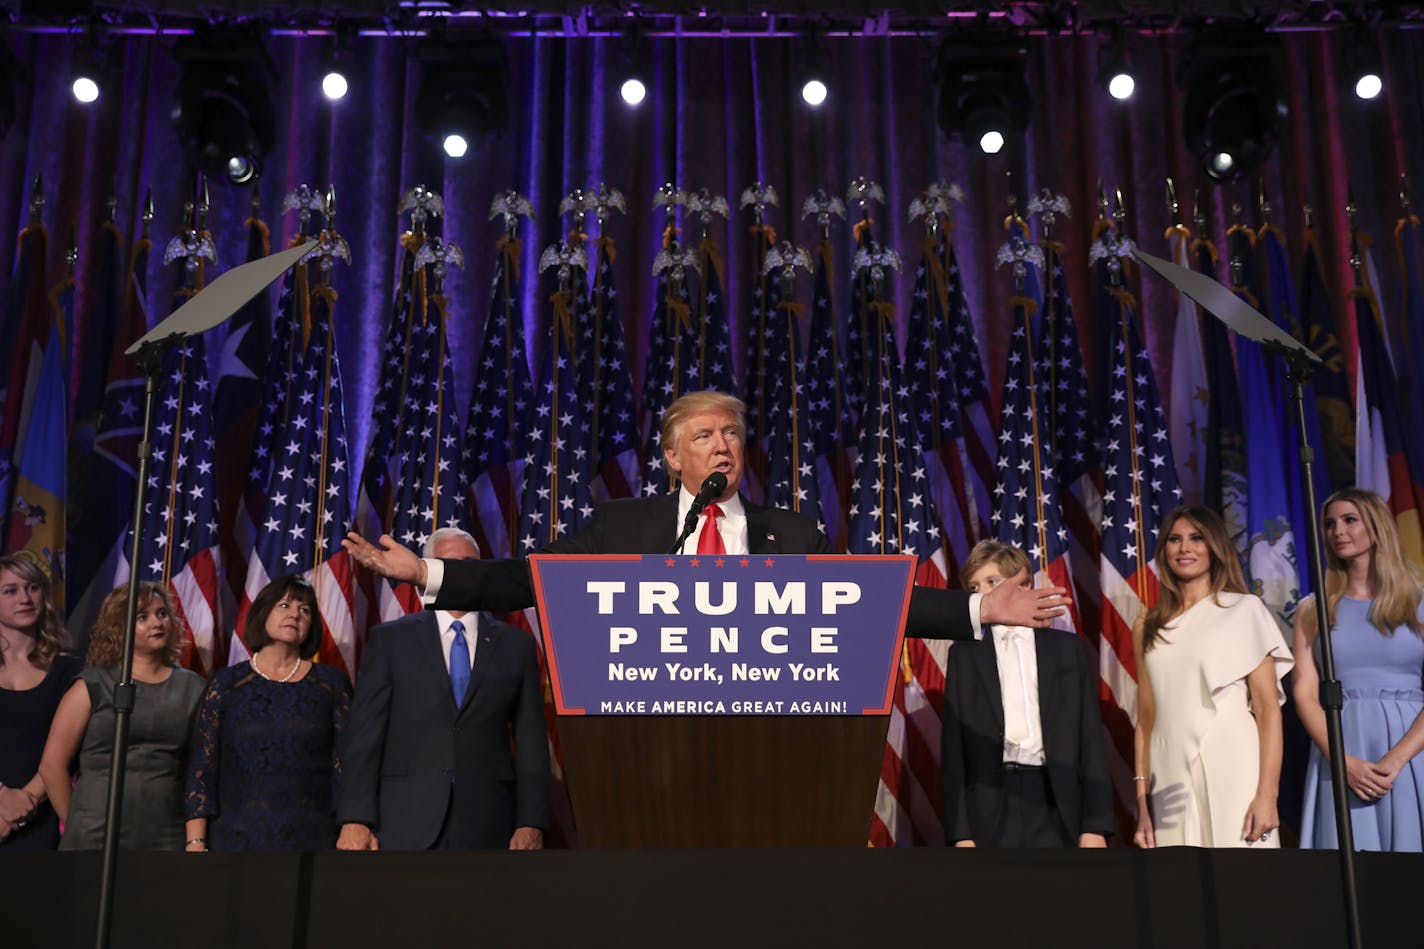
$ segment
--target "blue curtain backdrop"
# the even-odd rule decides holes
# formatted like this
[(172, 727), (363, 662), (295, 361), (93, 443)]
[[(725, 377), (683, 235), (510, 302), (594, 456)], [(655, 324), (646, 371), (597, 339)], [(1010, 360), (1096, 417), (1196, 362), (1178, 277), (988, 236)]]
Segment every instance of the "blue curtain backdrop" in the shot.
[[(457, 162), (420, 136), (412, 109), (420, 78), (408, 38), (364, 36), (353, 43), (351, 94), (333, 105), (320, 95), (321, 40), (279, 36), (268, 43), (282, 79), (276, 93), (279, 132), (261, 182), (262, 211), (280, 248), (296, 229), (295, 216), (278, 214), (283, 195), (298, 183), (336, 187), (339, 227), (352, 245), (352, 266), (338, 264), (335, 282), (354, 459), (363, 457), (378, 370), (379, 349), (398, 264), (396, 207), (403, 191), (422, 182), (442, 192), (448, 214), (434, 228), (465, 249), (466, 268), (450, 275), (453, 350), (463, 417), (501, 226), (487, 219), (492, 196), (510, 186), (533, 199), (536, 218), (523, 228), (524, 309), (534, 366), (542, 354), (552, 276), (534, 279), (538, 254), (566, 228), (554, 212), (563, 193), (602, 181), (625, 192), (630, 211), (608, 225), (618, 244), (617, 275), (635, 375), (643, 371), (654, 282), (650, 272), (664, 222), (650, 198), (663, 181), (725, 193), (733, 208), (732, 222), (714, 229), (726, 256), (734, 340), (750, 307), (750, 213), (736, 209), (741, 190), (759, 178), (775, 186), (783, 204), (769, 216), (779, 235), (812, 246), (817, 229), (799, 215), (800, 202), (817, 186), (842, 196), (850, 179), (863, 174), (884, 184), (889, 205), (876, 213), (876, 235), (903, 254), (909, 272), (919, 255), (921, 226), (908, 220), (908, 202), (932, 180), (953, 179), (967, 190), (954, 235), (995, 399), (1007, 349), (1011, 277), (993, 264), (1010, 187), (1022, 197), (1043, 187), (1069, 195), (1075, 216), (1057, 227), (1085, 341), (1091, 332), (1087, 251), (1099, 180), (1127, 196), (1127, 232), (1148, 250), (1166, 255), (1164, 179), (1174, 175), (1189, 219), (1194, 188), (1201, 184), (1219, 247), (1235, 201), (1246, 205), (1245, 222), (1259, 226), (1254, 181), (1219, 187), (1205, 183), (1182, 145), (1182, 94), (1173, 80), (1189, 39), (1185, 33), (1132, 38), (1139, 91), (1126, 105), (1110, 100), (1095, 81), (1102, 42), (1092, 37), (1036, 37), (1031, 42), (1029, 81), (1034, 103), (1030, 130), (994, 158), (943, 137), (936, 125), (932, 37), (826, 38), (833, 79), (830, 98), (819, 111), (800, 103), (796, 79), (805, 44), (788, 38), (649, 40), (655, 70), (649, 100), (640, 111), (625, 108), (612, 84), (617, 53), (614, 40), (515, 37), (508, 40), (510, 125), (502, 138)], [(157, 204), (149, 278), (151, 320), (167, 314), (177, 274), (162, 265), (161, 247), (178, 229), (197, 177), (178, 144), (168, 113), (180, 70), (169, 54), (172, 38), (135, 34), (116, 41), (111, 84), (91, 108), (74, 104), (67, 85), (72, 58), (83, 39), (53, 34), (12, 34), (6, 41), (28, 74), (15, 90), (19, 120), (0, 144), (0, 255), (12, 261), (36, 173), (44, 176), (51, 275), (58, 275), (72, 230), (80, 250), (75, 344), (82, 349), (91, 337), (97, 240), (107, 197), (116, 188), (118, 226), (132, 236), (146, 187)], [(1386, 94), (1374, 103), (1359, 102), (1345, 87), (1338, 35), (1305, 31), (1281, 36), (1290, 113), (1281, 145), (1260, 176), (1296, 262), (1302, 250), (1302, 205), (1315, 206), (1341, 339), (1353, 351), (1354, 323), (1339, 301), (1349, 282), (1346, 192), (1353, 185), (1362, 227), (1375, 235), (1390, 321), (1398, 269), (1391, 243), (1401, 172), (1424, 190), (1424, 35), (1401, 31), (1383, 36)], [(210, 218), (222, 270), (243, 260), (250, 189), (213, 182)], [(1164, 392), (1168, 392), (1174, 301), (1161, 283), (1140, 285), (1147, 342)], [(846, 296), (852, 240), (848, 223), (834, 224), (839, 283)], [(906, 272), (894, 287), (903, 328), (914, 273)], [(220, 352), (218, 329), (207, 352)]]

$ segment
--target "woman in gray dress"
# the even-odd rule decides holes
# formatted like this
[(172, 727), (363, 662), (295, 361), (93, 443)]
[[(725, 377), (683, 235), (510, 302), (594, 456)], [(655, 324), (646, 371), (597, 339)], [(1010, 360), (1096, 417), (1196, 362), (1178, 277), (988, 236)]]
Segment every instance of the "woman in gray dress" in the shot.
[[(165, 585), (140, 583), (133, 663), (136, 697), (130, 721), (120, 839), (121, 848), (142, 850), (183, 849), (182, 785), (190, 732), (204, 683), (198, 675), (177, 665), (184, 643), (182, 626)], [(92, 633), (85, 671), (63, 697), (54, 718), (39, 770), (50, 799), (65, 827), (59, 849), (97, 849), (102, 846), (114, 725), (113, 691), (118, 680), (128, 588), (120, 587), (105, 599)], [(78, 753), (78, 777), (71, 790), (71, 765)]]

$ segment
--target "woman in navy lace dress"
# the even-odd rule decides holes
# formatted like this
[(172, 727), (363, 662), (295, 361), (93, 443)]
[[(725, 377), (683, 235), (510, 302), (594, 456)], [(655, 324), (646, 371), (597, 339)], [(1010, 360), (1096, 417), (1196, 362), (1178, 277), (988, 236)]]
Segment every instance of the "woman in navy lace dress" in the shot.
[(312, 661), (322, 637), (314, 588), (303, 579), (292, 574), (272, 581), (255, 597), (241, 634), (252, 655), (249, 661), (217, 671), (203, 695), (193, 739), (185, 799), (187, 851), (314, 850), (333, 848), (338, 833), (334, 805), (334, 784), (341, 767), (335, 751), (349, 711), (351, 686), (344, 672)]

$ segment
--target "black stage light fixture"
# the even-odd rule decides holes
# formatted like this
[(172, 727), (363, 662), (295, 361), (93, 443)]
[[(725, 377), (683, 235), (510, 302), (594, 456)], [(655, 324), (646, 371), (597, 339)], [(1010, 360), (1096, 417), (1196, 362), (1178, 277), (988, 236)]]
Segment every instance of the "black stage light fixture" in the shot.
[(1121, 34), (1115, 31), (1103, 47), (1099, 63), (1098, 82), (1114, 100), (1125, 101), (1131, 98), (1135, 90), (1136, 80), (1128, 50)]
[(646, 100), (651, 85), (651, 71), (648, 67), (647, 49), (640, 30), (635, 26), (619, 42), (615, 53), (617, 68), (615, 75), (621, 100), (631, 108), (637, 108)]
[(800, 72), (801, 84), (799, 93), (803, 101), (812, 108), (818, 108), (825, 103), (830, 91), (830, 70), (829, 57), (813, 37), (805, 58), (804, 64)]
[(172, 119), (181, 140), (197, 165), (208, 177), (245, 185), (260, 176), (262, 163), (275, 138), (275, 119), (271, 92), (277, 81), (276, 68), (258, 38), (250, 32), (203, 31), (175, 45), (174, 56), (184, 68), (173, 100)]
[(423, 71), (416, 102), (417, 120), (426, 135), (440, 142), (446, 154), (453, 158), (462, 157), (469, 149), (496, 138), (505, 131), (508, 121), (506, 94), (508, 63), (504, 43), (489, 36), (463, 39), (448, 35), (422, 45), (417, 52)]
[(74, 54), (71, 73), (71, 93), (76, 101), (85, 105), (92, 104), (100, 98), (106, 84), (105, 66), (98, 51), (91, 45), (77, 48)]
[(1258, 31), (1233, 29), (1202, 32), (1194, 41), (1178, 80), (1186, 90), (1183, 122), (1185, 140), (1205, 173), (1214, 180), (1228, 181), (1256, 172), (1275, 146), (1288, 110), (1278, 75), (1278, 45), (1272, 37)]
[(1021, 133), (1027, 128), (1031, 109), (1031, 99), (1025, 76), (1028, 48), (1020, 37), (1007, 35), (1000, 37), (949, 40), (941, 49), (936, 69), (939, 96), (938, 121), (946, 136), (977, 145), (985, 154), (995, 154), (1003, 148), (1012, 134)]

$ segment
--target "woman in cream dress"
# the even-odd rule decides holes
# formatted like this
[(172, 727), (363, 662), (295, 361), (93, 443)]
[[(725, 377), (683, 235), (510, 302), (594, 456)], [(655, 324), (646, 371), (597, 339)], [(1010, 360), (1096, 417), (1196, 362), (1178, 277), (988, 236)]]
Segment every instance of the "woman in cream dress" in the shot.
[(1135, 631), (1134, 644), (1139, 674), (1139, 710), (1135, 739), (1135, 782), (1139, 816), (1133, 843), (1143, 847), (1167, 845), (1279, 847), (1277, 801), (1282, 752), (1282, 679), (1294, 663), (1283, 635), (1262, 600), (1247, 593), (1240, 566), (1220, 515), (1203, 507), (1175, 509), (1163, 520), (1155, 562), (1162, 595)]

